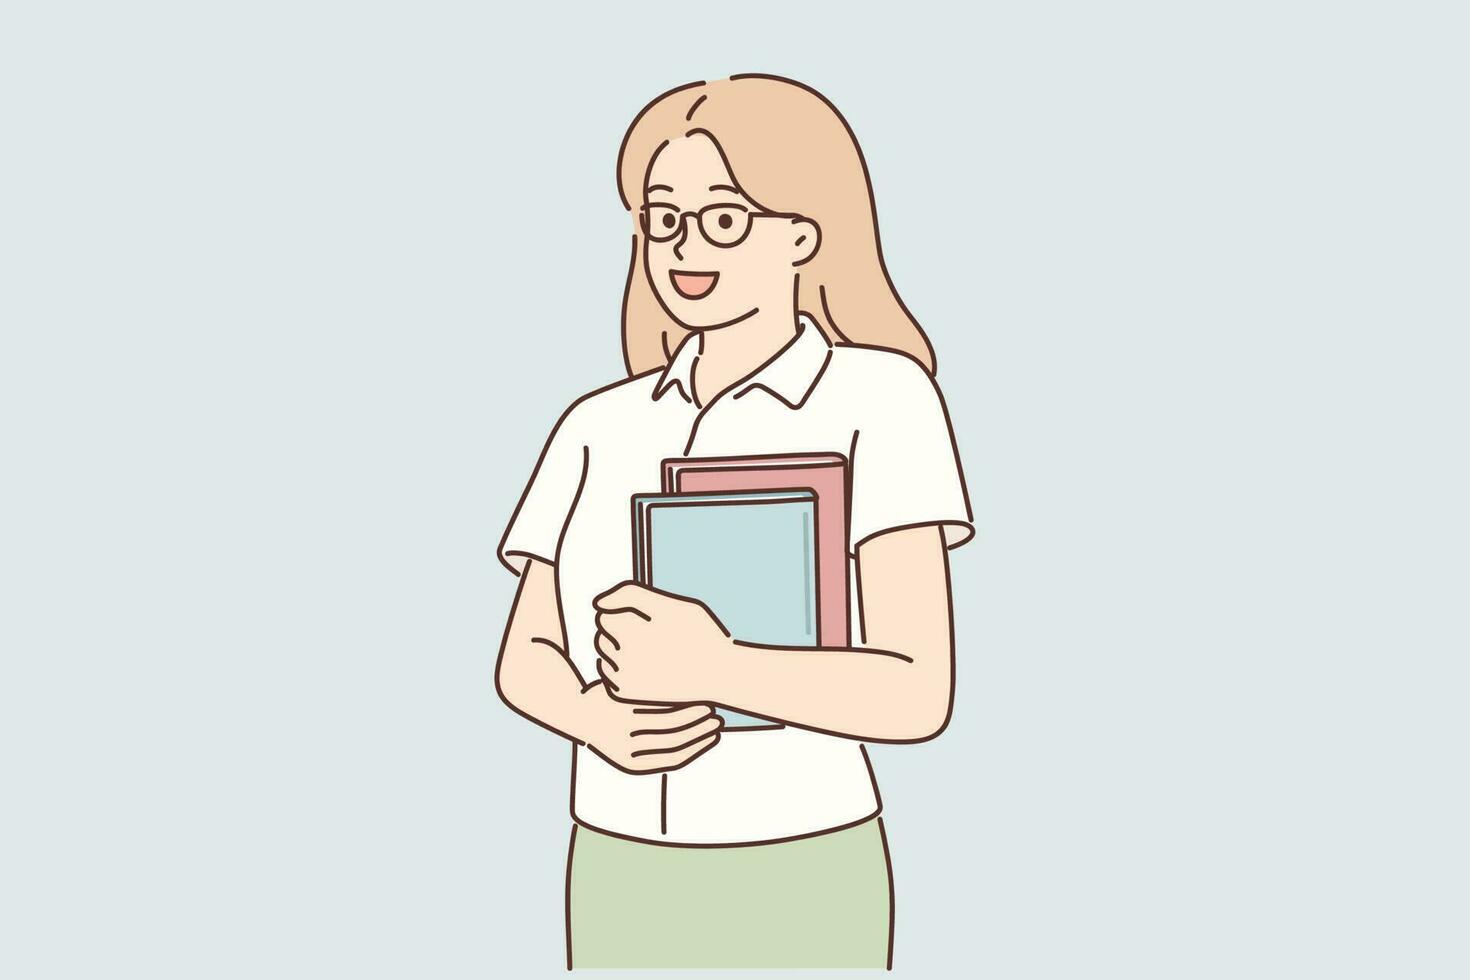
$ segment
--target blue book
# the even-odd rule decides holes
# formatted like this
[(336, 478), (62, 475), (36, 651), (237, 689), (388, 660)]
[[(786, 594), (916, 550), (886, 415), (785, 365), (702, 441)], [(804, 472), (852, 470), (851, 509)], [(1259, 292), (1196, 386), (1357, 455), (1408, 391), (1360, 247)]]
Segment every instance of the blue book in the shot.
[[(633, 496), (634, 564), (636, 580), (666, 592), (704, 601), (737, 640), (790, 647), (817, 646), (817, 597), (815, 523), (816, 495), (808, 489), (741, 492), (648, 494)], [(723, 709), (726, 729), (781, 728), (777, 722)]]

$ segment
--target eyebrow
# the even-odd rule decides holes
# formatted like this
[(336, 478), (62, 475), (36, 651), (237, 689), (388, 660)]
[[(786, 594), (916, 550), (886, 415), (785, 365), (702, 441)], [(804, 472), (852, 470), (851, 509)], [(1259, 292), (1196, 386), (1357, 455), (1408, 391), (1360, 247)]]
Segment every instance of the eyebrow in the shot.
[(739, 189), (733, 186), (724, 184), (715, 184), (708, 187), (708, 191), (727, 191), (733, 193), (740, 193)]
[(645, 191), (649, 193), (661, 190), (672, 193), (673, 189), (671, 186), (659, 184), (655, 184), (647, 187)]

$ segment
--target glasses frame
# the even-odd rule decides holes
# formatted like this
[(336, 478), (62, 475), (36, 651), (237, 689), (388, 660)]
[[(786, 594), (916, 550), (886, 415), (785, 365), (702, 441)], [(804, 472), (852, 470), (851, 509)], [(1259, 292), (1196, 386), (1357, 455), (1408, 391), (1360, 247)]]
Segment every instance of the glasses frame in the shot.
[[(693, 217), (701, 237), (712, 246), (719, 248), (734, 248), (741, 244), (748, 236), (756, 218), (771, 217), (798, 219), (799, 215), (776, 212), (753, 210), (742, 204), (731, 202), (716, 202), (695, 210), (683, 210), (672, 204), (661, 202), (646, 202), (639, 207), (640, 226), (644, 235), (649, 241), (663, 243), (676, 240), (683, 234), (688, 218)], [(729, 243), (717, 241), (711, 236), (705, 225), (705, 216), (714, 210), (738, 210), (745, 214), (745, 228), (737, 239)], [(668, 234), (660, 236), (653, 233), (650, 227), (649, 209), (670, 210), (676, 212), (678, 223)]]

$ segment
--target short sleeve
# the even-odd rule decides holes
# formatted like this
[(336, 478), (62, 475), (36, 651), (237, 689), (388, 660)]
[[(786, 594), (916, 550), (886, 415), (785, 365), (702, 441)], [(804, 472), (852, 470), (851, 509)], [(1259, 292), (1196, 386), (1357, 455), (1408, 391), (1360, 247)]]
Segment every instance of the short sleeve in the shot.
[(498, 549), (500, 560), (516, 575), (523, 573), (528, 558), (537, 558), (549, 563), (556, 562), (559, 541), (582, 483), (586, 461), (586, 443), (576, 434), (575, 406), (565, 412), (552, 431), (505, 531)]
[(947, 548), (954, 548), (968, 541), (974, 534), (973, 519), (953, 433), (942, 397), (931, 376), (917, 363), (895, 355), (890, 372), (886, 370), (864, 416), (853, 447), (849, 548), (855, 554), (860, 543), (886, 531), (915, 526), (940, 525)]

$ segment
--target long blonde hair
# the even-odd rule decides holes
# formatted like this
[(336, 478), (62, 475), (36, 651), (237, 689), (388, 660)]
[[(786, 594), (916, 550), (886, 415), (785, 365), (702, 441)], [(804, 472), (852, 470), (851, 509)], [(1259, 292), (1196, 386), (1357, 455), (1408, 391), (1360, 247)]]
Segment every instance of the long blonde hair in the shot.
[(933, 374), (936, 362), (931, 344), (894, 289), (883, 260), (871, 185), (864, 158), (848, 124), (834, 106), (814, 90), (791, 80), (769, 75), (737, 75), (725, 80), (693, 83), (665, 92), (642, 110), (627, 131), (617, 159), (620, 197), (634, 219), (632, 254), (623, 303), (623, 349), (630, 376), (662, 367), (689, 332), (671, 318), (658, 301), (644, 271), (642, 231), (638, 217), (648, 170), (661, 147), (695, 129), (707, 133), (721, 149), (742, 192), (766, 209), (800, 214), (818, 223), (822, 239), (817, 254), (800, 268), (795, 300), (798, 311), (810, 316), (833, 343), (847, 342), (896, 350), (915, 358)]

